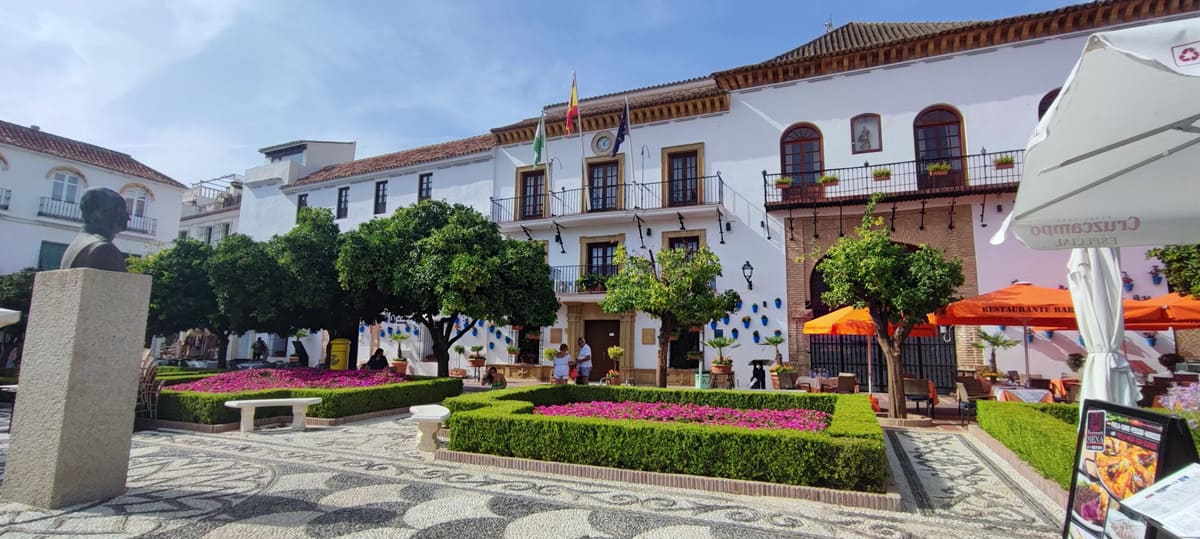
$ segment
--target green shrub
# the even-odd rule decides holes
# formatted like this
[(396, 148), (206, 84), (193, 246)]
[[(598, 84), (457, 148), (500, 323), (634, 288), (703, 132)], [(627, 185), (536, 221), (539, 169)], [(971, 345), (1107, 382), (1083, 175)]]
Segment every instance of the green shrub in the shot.
[(1027, 405), (1042, 413), (1046, 414), (1070, 425), (1074, 428), (1077, 428), (1080, 414), (1079, 405), (1074, 403), (1038, 403)]
[(1035, 406), (1022, 403), (984, 401), (978, 401), (978, 425), (987, 433), (1010, 449), (1043, 476), (1056, 482), (1065, 489), (1070, 488), (1077, 438), (1077, 430), (1074, 423), (1062, 420), (1067, 408), (1074, 408), (1077, 415), (1077, 407), (1045, 405)]
[[(711, 390), (676, 390), (655, 388), (563, 385), (519, 388), (449, 398), (444, 404), (452, 410), (450, 449), (524, 458), (629, 469), (882, 492), (888, 471), (882, 434), (866, 396), (804, 394)], [(616, 421), (602, 419), (532, 415), (533, 406), (588, 401), (627, 401), (684, 403), (740, 408), (784, 409), (801, 407), (832, 413), (831, 426), (823, 433), (777, 430), (753, 430), (745, 428), (645, 421)]]
[(169, 386), (181, 384), (215, 376), (221, 372), (216, 372), (214, 373), (209, 373), (189, 374), (185, 373), (164, 375), (160, 375), (156, 376), (156, 380), (163, 381), (164, 386)]
[(19, 369), (11, 368), (0, 368), (0, 378), (11, 378), (15, 379), (19, 377)]
[[(310, 417), (335, 418), (420, 404), (434, 403), (462, 393), (462, 380), (454, 378), (438, 379), (434, 378), (416, 380), (399, 384), (337, 389), (304, 388), (259, 390), (236, 393), (205, 393), (164, 389), (159, 398), (158, 415), (159, 419), (208, 424), (237, 423), (241, 411), (223, 406), (226, 401), (281, 398), (321, 397), (323, 402), (307, 408)], [(256, 408), (255, 418), (263, 418), (291, 414), (291, 407)]]
[(216, 369), (192, 368), (190, 367), (165, 366), (158, 366), (156, 370), (157, 376), (176, 374), (190, 374), (215, 373), (226, 372)]
[(14, 377), (0, 376), (0, 385), (11, 385), (18, 384), (18, 378)]

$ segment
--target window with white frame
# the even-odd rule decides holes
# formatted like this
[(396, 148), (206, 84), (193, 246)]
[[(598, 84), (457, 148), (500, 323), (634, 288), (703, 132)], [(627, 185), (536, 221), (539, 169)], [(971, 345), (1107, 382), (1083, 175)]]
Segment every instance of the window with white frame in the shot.
[(148, 195), (146, 191), (140, 188), (130, 188), (125, 191), (124, 196), (128, 212), (131, 217), (145, 217)]
[(66, 171), (56, 171), (54, 175), (52, 193), (52, 200), (74, 204), (78, 202), (82, 180), (76, 175)]

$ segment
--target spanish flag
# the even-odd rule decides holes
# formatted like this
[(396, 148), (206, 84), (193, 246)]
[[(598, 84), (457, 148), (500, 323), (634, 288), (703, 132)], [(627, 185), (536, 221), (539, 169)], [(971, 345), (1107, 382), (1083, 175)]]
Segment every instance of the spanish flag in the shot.
[(575, 73), (573, 71), (570, 96), (566, 113), (566, 131), (568, 135), (572, 133), (572, 125), (574, 120), (578, 118), (579, 113), (577, 89)]

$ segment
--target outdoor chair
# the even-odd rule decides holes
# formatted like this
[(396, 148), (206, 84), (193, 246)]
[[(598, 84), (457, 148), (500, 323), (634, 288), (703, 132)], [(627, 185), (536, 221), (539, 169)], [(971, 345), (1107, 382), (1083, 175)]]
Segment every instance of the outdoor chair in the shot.
[(1141, 387), (1142, 399), (1138, 401), (1138, 407), (1147, 408), (1153, 406), (1156, 397), (1166, 394), (1169, 388), (1169, 384), (1152, 383)]
[(1021, 385), (1021, 377), (1018, 371), (1014, 370), (1010, 370), (1007, 374), (1007, 377), (1010, 382), (1017, 385)]
[(929, 409), (929, 416), (932, 417), (932, 402), (929, 395), (928, 381), (924, 379), (904, 379), (904, 391), (906, 400), (916, 403), (916, 411), (920, 413), (920, 405), (923, 401)]
[(1028, 382), (1030, 388), (1039, 389), (1050, 390), (1050, 380), (1043, 378), (1035, 378), (1031, 376)]
[(991, 395), (984, 391), (981, 381), (975, 378), (964, 379), (959, 381), (965, 388), (969, 397), (976, 400), (983, 399), (991, 399)]
[(1071, 403), (1078, 402), (1081, 388), (1081, 385), (1075, 384), (1068, 387), (1066, 397), (1061, 401), (1064, 402)]
[(975, 416), (977, 409), (977, 400), (990, 400), (990, 395), (970, 395), (965, 383), (960, 382), (956, 384), (956, 396), (961, 425), (966, 426), (967, 415)]
[(849, 373), (839, 373), (836, 385), (826, 384), (821, 384), (821, 392), (846, 393), (855, 393), (859, 390), (856, 375)]

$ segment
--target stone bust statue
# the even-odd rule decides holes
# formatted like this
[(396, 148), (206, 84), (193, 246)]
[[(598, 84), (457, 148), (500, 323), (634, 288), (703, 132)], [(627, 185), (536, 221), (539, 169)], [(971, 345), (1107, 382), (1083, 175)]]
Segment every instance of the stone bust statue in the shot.
[(116, 234), (126, 229), (129, 218), (125, 200), (120, 194), (110, 189), (101, 187), (93, 187), (84, 191), (79, 202), (84, 224), (82, 232), (74, 239), (65, 252), (59, 269), (82, 268), (90, 268), (122, 272), (127, 271), (125, 257), (112, 241)]

